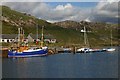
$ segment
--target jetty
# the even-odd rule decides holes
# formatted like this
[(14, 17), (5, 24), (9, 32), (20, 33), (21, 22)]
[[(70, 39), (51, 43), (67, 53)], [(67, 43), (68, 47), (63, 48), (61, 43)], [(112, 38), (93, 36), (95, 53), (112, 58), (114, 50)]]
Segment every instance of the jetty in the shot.
[(75, 47), (64, 48), (58, 47), (56, 48), (49, 48), (48, 51), (48, 55), (54, 54), (65, 53), (76, 53), (76, 51)]

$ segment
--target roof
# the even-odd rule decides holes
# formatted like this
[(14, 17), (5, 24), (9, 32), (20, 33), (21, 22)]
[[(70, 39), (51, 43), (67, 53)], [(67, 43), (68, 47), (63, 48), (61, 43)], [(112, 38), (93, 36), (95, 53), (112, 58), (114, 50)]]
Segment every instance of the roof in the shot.
[(13, 39), (17, 38), (18, 34), (0, 34), (0, 35), (2, 38), (3, 39)]
[[(18, 34), (0, 34), (0, 38), (5, 39), (18, 39)], [(24, 38), (26, 39), (25, 35)]]
[[(0, 34), (0, 38), (5, 39), (17, 39), (18, 38), (18, 34)], [(45, 37), (43, 38), (47, 39), (51, 39), (52, 38), (53, 40), (54, 37), (52, 35), (48, 34), (43, 36)], [(27, 36), (31, 36), (34, 40), (35, 39), (37, 38), (36, 34), (31, 34), (31, 33)], [(38, 38), (41, 38), (41, 34), (40, 35), (39, 33)], [(26, 38), (26, 37), (25, 36), (25, 38)]]
[[(49, 39), (54, 38), (51, 34), (47, 34), (47, 36), (45, 33), (44, 38)], [(36, 40), (37, 36), (36, 34), (31, 34), (31, 33), (27, 36), (31, 36), (34, 40), (35, 38)], [(38, 38), (41, 38), (43, 36), (40, 34), (38, 34)]]

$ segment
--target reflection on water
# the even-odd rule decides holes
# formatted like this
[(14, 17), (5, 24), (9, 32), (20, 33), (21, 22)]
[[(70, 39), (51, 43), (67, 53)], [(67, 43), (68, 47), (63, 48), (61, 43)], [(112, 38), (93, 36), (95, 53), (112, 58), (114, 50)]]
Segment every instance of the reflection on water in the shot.
[(110, 53), (106, 52), (108, 53), (101, 52), (103, 53), (95, 53), (77, 54), (60, 54), (52, 55), (45, 57), (39, 57), (23, 58), (11, 59), (13, 58), (6, 59), (8, 58), (3, 59), (3, 78), (117, 78), (118, 76), (118, 56), (117, 52)]

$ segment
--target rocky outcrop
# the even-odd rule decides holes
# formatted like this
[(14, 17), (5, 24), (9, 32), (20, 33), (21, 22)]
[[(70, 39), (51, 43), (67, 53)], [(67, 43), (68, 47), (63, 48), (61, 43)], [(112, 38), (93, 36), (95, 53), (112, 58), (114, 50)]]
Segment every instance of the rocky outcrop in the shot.
[[(17, 26), (17, 27), (19, 26), (23, 26), (27, 25), (28, 26), (35, 25), (36, 23), (33, 19), (23, 20), (23, 18), (21, 16), (19, 20), (13, 20), (8, 17), (4, 16), (0, 17), (2, 18), (1, 21), (9, 24), (13, 26)], [(14, 16), (15, 16), (15, 15), (14, 14)]]

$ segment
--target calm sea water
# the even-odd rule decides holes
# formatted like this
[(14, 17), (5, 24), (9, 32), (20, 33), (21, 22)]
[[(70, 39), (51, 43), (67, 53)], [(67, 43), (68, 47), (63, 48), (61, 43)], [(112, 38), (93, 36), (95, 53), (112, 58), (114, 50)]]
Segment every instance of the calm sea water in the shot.
[(11, 58), (4, 58), (2, 62), (3, 62), (3, 70), (2, 68), (3, 75), (2, 73), (3, 78), (117, 78), (118, 76), (118, 54), (117, 49), (116, 51), (111, 53), (109, 52), (90, 53), (82, 54), (77, 53), (75, 54), (69, 53), (65, 53), (52, 55), (45, 57), (40, 57), (22, 58), (13, 59)]

